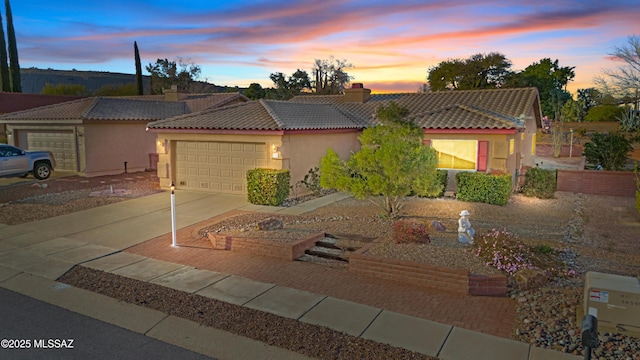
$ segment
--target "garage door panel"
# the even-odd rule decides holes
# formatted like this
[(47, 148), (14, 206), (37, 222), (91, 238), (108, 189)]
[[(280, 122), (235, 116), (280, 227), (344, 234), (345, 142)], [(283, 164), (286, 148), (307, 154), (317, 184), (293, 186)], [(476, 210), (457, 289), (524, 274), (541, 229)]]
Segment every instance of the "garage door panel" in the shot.
[[(188, 189), (241, 194), (246, 194), (246, 171), (255, 168), (257, 164), (267, 165), (266, 144), (215, 142), (187, 142), (179, 141), (176, 145), (176, 157), (177, 179), (179, 187)], [(186, 168), (186, 171), (179, 171)]]
[(27, 149), (35, 151), (49, 151), (53, 153), (56, 164), (56, 169), (61, 170), (66, 170), (77, 171), (77, 151), (75, 135), (74, 131), (27, 131)]

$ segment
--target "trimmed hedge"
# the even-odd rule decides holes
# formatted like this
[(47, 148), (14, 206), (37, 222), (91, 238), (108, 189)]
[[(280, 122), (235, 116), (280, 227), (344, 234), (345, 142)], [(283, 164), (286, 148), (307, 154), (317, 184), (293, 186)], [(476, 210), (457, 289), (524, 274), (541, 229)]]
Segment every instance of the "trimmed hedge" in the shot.
[(522, 192), (525, 196), (534, 197), (545, 199), (553, 198), (557, 187), (557, 172), (554, 170), (546, 170), (538, 168), (532, 168), (527, 170), (525, 177), (525, 181)]
[(479, 202), (498, 205), (506, 205), (510, 197), (512, 190), (512, 179), (510, 174), (498, 174), (500, 175), (472, 172), (460, 172), (456, 174), (456, 190), (457, 188), (456, 198), (462, 201)]
[(289, 196), (290, 186), (290, 170), (264, 169), (257, 168), (247, 171), (247, 187), (248, 201), (253, 204), (261, 205), (278, 206), (282, 204)]

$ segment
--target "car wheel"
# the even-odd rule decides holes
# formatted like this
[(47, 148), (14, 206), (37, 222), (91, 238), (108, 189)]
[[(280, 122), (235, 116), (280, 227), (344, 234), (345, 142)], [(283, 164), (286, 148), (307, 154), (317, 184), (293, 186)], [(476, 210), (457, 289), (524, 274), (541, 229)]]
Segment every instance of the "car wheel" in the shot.
[(51, 172), (51, 168), (45, 163), (39, 163), (37, 164), (36, 164), (34, 169), (33, 174), (36, 179), (42, 180), (46, 179), (50, 176)]

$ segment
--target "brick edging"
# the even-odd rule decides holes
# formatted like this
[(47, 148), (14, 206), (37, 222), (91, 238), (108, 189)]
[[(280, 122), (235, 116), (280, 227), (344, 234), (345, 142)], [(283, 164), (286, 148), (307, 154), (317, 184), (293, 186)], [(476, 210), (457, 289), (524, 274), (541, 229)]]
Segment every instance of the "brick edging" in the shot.
[(362, 249), (351, 254), (349, 262), (349, 271), (358, 274), (420, 286), (462, 294), (481, 296), (507, 296), (507, 277), (501, 274), (489, 275), (470, 274), (468, 270), (443, 267), (408, 261), (378, 257), (365, 254), (367, 249)]
[(284, 260), (292, 261), (302, 256), (306, 250), (314, 246), (316, 242), (325, 237), (325, 232), (317, 233), (298, 241), (287, 243), (281, 243), (258, 238), (243, 237), (209, 233), (207, 236), (215, 249), (236, 251), (241, 252), (247, 252), (252, 254), (276, 258)]

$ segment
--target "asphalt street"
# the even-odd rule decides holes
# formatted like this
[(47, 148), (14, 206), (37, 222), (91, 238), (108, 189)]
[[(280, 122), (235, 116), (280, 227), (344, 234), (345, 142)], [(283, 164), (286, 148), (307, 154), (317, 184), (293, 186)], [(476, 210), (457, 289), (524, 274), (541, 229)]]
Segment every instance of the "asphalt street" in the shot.
[(0, 288), (0, 359), (62, 359), (94, 359), (98, 360), (127, 359), (174, 359), (199, 360), (212, 359), (203, 355), (147, 337), (143, 335), (42, 302), (5, 289)]

